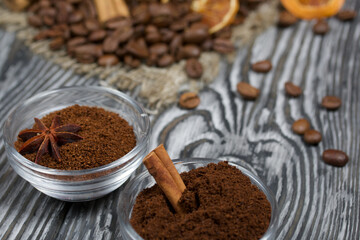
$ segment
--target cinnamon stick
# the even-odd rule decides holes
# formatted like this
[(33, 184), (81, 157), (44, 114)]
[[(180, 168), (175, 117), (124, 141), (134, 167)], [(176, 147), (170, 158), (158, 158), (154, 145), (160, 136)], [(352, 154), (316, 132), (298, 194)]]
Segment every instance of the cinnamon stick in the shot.
[(97, 10), (99, 21), (103, 23), (110, 19), (121, 16), (124, 17), (129, 17), (129, 10), (124, 0), (95, 0), (95, 3)]
[(153, 151), (160, 159), (164, 165), (167, 170), (168, 170), (178, 187), (181, 192), (182, 193), (186, 188), (184, 183), (180, 175), (174, 165), (168, 154), (163, 145), (163, 143), (153, 150)]
[(180, 206), (178, 202), (181, 197), (182, 193), (186, 188), (181, 178), (163, 145), (162, 144), (156, 148), (152, 151), (144, 158), (143, 162), (146, 167), (166, 196), (177, 213), (183, 213), (183, 210)]

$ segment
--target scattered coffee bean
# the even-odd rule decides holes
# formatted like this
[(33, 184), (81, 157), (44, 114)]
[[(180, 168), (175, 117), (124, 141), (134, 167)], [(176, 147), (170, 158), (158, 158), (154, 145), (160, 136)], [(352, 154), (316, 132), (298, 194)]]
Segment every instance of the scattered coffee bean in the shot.
[(309, 144), (314, 145), (318, 144), (320, 141), (321, 143), (322, 137), (321, 133), (313, 129), (308, 129), (310, 130), (305, 131), (304, 136), (304, 141)]
[(308, 120), (304, 119), (299, 119), (292, 124), (292, 128), (293, 132), (297, 133), (295, 134), (303, 135), (306, 131), (310, 129), (310, 122), (309, 124)]
[(325, 108), (329, 110), (334, 110), (338, 109), (341, 105), (341, 99), (335, 96), (325, 96), (322, 100), (322, 101), (321, 105)]
[(241, 96), (245, 99), (250, 100), (254, 100), (259, 96), (260, 92), (260, 90), (256, 88), (245, 82), (239, 82), (237, 85), (237, 90)]
[(265, 73), (269, 72), (272, 68), (272, 65), (270, 61), (268, 60), (262, 60), (264, 61), (260, 61), (252, 64), (252, 70), (259, 73)]
[(76, 47), (75, 49), (75, 53), (78, 55), (90, 55), (94, 57), (99, 57), (103, 55), (102, 47), (100, 45), (92, 44), (84, 44), (86, 45), (81, 45)]
[(323, 161), (328, 164), (331, 165), (339, 167), (342, 167), (346, 165), (349, 160), (349, 159), (346, 153), (342, 151), (333, 149), (328, 149), (323, 152), (322, 157)]
[(144, 39), (142, 38), (138, 38), (140, 39), (129, 41), (127, 45), (125, 47), (126, 50), (137, 57), (142, 58), (147, 58), (149, 54), (149, 52)]
[(185, 30), (184, 35), (184, 41), (188, 43), (201, 43), (206, 39), (207, 39), (209, 35), (209, 31), (208, 33), (209, 28), (207, 25), (203, 24), (193, 24), (190, 28)]
[(104, 55), (100, 57), (99, 56), (98, 63), (101, 66), (112, 66), (118, 64), (119, 60), (117, 56), (112, 54), (107, 54), (109, 55)]
[(201, 52), (200, 48), (196, 45), (192, 44), (187, 44), (179, 51), (182, 53), (180, 53), (183, 58), (198, 58), (200, 56)]
[(301, 95), (302, 93), (302, 89), (298, 86), (294, 84), (291, 82), (286, 82), (285, 85), (285, 90), (288, 95), (292, 97), (297, 97)]
[(318, 35), (325, 35), (328, 31), (329, 33), (330, 28), (328, 24), (325, 20), (318, 20), (313, 27), (313, 32)]
[(200, 103), (200, 99), (198, 95), (196, 93), (190, 92), (186, 92), (181, 95), (179, 101), (179, 106), (186, 109), (193, 109), (197, 107)]
[(293, 15), (287, 11), (281, 11), (279, 15), (278, 26), (281, 27), (288, 27), (297, 23), (298, 19)]
[(346, 9), (344, 10), (339, 11), (337, 15), (336, 16), (339, 20), (344, 21), (351, 21), (356, 18), (357, 14), (357, 12), (353, 10)]
[(199, 78), (201, 77), (203, 73), (203, 69), (202, 65), (198, 60), (194, 58), (191, 58), (186, 61), (185, 70), (187, 74), (190, 78)]
[(79, 24), (74, 24), (70, 26), (70, 29), (73, 34), (77, 36), (85, 36), (89, 33), (87, 28), (81, 23), (77, 23)]
[(94, 63), (96, 58), (93, 55), (85, 53), (81, 53), (83, 54), (76, 54), (75, 57), (76, 59), (79, 63), (88, 64)]

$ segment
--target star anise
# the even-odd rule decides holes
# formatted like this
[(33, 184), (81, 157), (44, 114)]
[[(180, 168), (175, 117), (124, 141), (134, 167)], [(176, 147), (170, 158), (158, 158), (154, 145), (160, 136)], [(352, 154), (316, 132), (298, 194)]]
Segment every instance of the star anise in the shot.
[(79, 126), (74, 124), (60, 125), (60, 116), (55, 116), (49, 128), (38, 118), (34, 118), (36, 124), (39, 129), (30, 129), (24, 130), (19, 133), (18, 137), (25, 141), (21, 148), (19, 149), (19, 153), (23, 154), (27, 153), (31, 153), (37, 151), (35, 159), (35, 163), (37, 163), (45, 153), (50, 153), (57, 161), (61, 161), (59, 150), (59, 146), (66, 143), (73, 142), (83, 139), (82, 137), (73, 133), (78, 131), (82, 128)]

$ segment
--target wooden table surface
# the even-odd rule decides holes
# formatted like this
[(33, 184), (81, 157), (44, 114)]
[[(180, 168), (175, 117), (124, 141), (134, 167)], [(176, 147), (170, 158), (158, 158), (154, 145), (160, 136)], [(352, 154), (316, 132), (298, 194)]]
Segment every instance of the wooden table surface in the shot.
[[(293, 27), (285, 29), (271, 28), (261, 35), (250, 45), (238, 50), (234, 64), (221, 63), (221, 72), (214, 82), (200, 93), (201, 103), (197, 109), (190, 111), (179, 109), (175, 104), (159, 115), (152, 118), (153, 128), (150, 147), (154, 147), (160, 142), (164, 143), (172, 157), (210, 157), (243, 162), (257, 174), (271, 189), (276, 197), (279, 209), (279, 222), (276, 239), (360, 239), (360, 162), (359, 158), (360, 128), (360, 15), (355, 21), (348, 23), (339, 22), (336, 18), (328, 20), (332, 30), (324, 37), (313, 35), (312, 30), (313, 22), (300, 22)], [(15, 173), (7, 161), (3, 140), (0, 145), (0, 239), (121, 239), (117, 215), (120, 189), (98, 200), (81, 203), (68, 203), (51, 198), (39, 192)], [(86, 79), (32, 54), (13, 34), (0, 30), (0, 125), (4, 123), (6, 116), (14, 105), (44, 90), (75, 85), (98, 85), (98, 79)], [(300, 117), (309, 119), (313, 128), (319, 130), (323, 136), (322, 142), (316, 147), (307, 146), (300, 137), (291, 131), (291, 124)], [(326, 165), (321, 158), (322, 152), (329, 147), (345, 151), (351, 157), (349, 162), (343, 169)], [(261, 95), (255, 102), (244, 101), (236, 91), (236, 84), (240, 81), (247, 81), (261, 90)], [(342, 99), (342, 107), (336, 111), (328, 111), (320, 107), (319, 103), (324, 95), (336, 95)], [(250, 63), (269, 58), (273, 64), (273, 70), (267, 74), (254, 73), (250, 69)], [(289, 80), (302, 87), (303, 95), (295, 100), (284, 95), (284, 84)], [(346, 3), (347, 7), (360, 10), (360, 1), (352, 0)]]

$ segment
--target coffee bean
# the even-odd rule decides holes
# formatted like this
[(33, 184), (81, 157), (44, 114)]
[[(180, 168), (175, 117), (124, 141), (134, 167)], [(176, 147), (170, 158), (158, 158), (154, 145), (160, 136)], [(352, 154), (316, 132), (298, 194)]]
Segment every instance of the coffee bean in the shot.
[(126, 55), (124, 58), (125, 65), (126, 63), (129, 67), (134, 68), (138, 68), (141, 64), (141, 63), (138, 59), (134, 58), (130, 55)]
[(322, 101), (321, 105), (325, 108), (329, 110), (334, 110), (338, 109), (341, 105), (341, 99), (335, 96), (325, 96), (322, 100)]
[(252, 70), (259, 73), (265, 73), (269, 72), (272, 68), (272, 65), (270, 61), (268, 60), (262, 60), (264, 61), (260, 61), (252, 64)]
[(183, 58), (198, 58), (200, 56), (201, 52), (200, 48), (196, 45), (192, 44), (187, 44), (179, 51), (182, 53), (180, 53)]
[(196, 93), (190, 92), (186, 92), (181, 95), (179, 101), (179, 106), (182, 108), (189, 109), (193, 109), (197, 107), (200, 103), (200, 99), (198, 95)]
[(142, 38), (140, 38), (136, 40), (130, 40), (125, 47), (126, 50), (132, 54), (140, 58), (144, 58), (148, 57), (149, 53), (149, 52), (144, 39)]
[(103, 51), (106, 53), (114, 53), (117, 49), (119, 44), (118, 39), (114, 36), (109, 36), (111, 37), (106, 37), (104, 41), (103, 42)]
[(260, 92), (260, 90), (256, 88), (245, 82), (239, 82), (237, 85), (237, 90), (240, 95), (245, 99), (248, 100), (254, 100), (259, 96)]
[(308, 129), (310, 130), (305, 131), (304, 136), (304, 141), (309, 144), (314, 145), (318, 144), (322, 139), (322, 137), (321, 133), (313, 129)]
[(70, 27), (71, 32), (75, 35), (78, 36), (85, 36), (89, 33), (86, 27), (81, 23), (76, 23), (78, 24), (72, 24)]
[(100, 30), (96, 30), (91, 33), (88, 38), (89, 40), (90, 41), (95, 42), (104, 40), (105, 36), (106, 38), (107, 32), (105, 30), (101, 29)]
[(201, 47), (203, 51), (209, 51), (211, 50), (213, 46), (213, 42), (211, 38), (207, 38), (202, 44)]
[(28, 20), (29, 25), (30, 25), (37, 28), (42, 26), (43, 23), (42, 22), (41, 18), (39, 16), (35, 15), (29, 15), (27, 20)]
[(342, 167), (346, 165), (348, 163), (349, 159), (349, 158), (345, 152), (338, 150), (332, 149), (328, 149), (323, 152), (322, 157), (323, 161), (328, 164), (334, 166), (338, 167)]
[(158, 58), (157, 54), (154, 53), (150, 53), (149, 57), (146, 59), (146, 64), (149, 66), (153, 66), (158, 62)]
[(46, 16), (45, 15), (42, 19), (42, 21), (46, 26), (50, 27), (54, 25), (55, 24), (55, 20), (54, 17)]
[(70, 13), (74, 11), (74, 7), (69, 3), (65, 1), (57, 1), (54, 3), (57, 9), (63, 11), (67, 13)]
[(68, 19), (68, 13), (66, 9), (62, 8), (60, 8), (59, 10), (58, 8), (58, 13), (56, 17), (56, 22), (61, 24), (66, 23), (67, 23)]
[(190, 78), (199, 78), (201, 77), (203, 73), (203, 69), (202, 65), (198, 60), (194, 58), (191, 58), (186, 61), (185, 70), (187, 74)]
[(224, 54), (227, 54), (232, 52), (236, 49), (235, 48), (231, 41), (227, 39), (220, 38), (216, 38), (213, 42), (213, 49), (217, 52)]
[(202, 15), (198, 13), (194, 12), (190, 12), (192, 13), (187, 14), (184, 18), (185, 21), (189, 23), (198, 22), (202, 19)]
[(303, 135), (306, 131), (310, 129), (310, 123), (305, 119), (299, 119), (292, 124), (292, 128), (293, 132), (297, 133), (295, 134)]
[(209, 35), (208, 29), (209, 29), (207, 25), (203, 24), (199, 25), (199, 24), (191, 26), (189, 29), (187, 29), (185, 30), (184, 35), (184, 41), (188, 43), (200, 43), (207, 39)]
[(145, 24), (149, 22), (151, 17), (151, 16), (148, 10), (148, 5), (143, 3), (138, 5), (133, 8), (132, 7), (131, 13), (133, 20), (135, 24)]
[(117, 56), (112, 54), (107, 54), (109, 55), (104, 55), (99, 58), (98, 60), (98, 64), (101, 66), (112, 66), (118, 64), (119, 60)]
[(116, 37), (119, 43), (123, 43), (128, 41), (134, 34), (134, 29), (132, 28), (122, 28), (124, 29), (119, 29), (114, 32), (113, 35), (114, 36)]
[(102, 47), (101, 45), (91, 44), (84, 44), (86, 45), (77, 46), (75, 49), (76, 56), (77, 55), (88, 55), (88, 54), (95, 57), (99, 57), (103, 55)]
[(128, 53), (126, 49), (124, 48), (118, 48), (115, 53), (116, 53), (117, 56), (121, 57), (126, 56), (124, 55)]
[(85, 53), (81, 53), (83, 54), (76, 54), (76, 55), (75, 59), (76, 57), (77, 62), (81, 63), (86, 64), (94, 63), (96, 58), (93, 55)]
[(67, 48), (76, 47), (74, 46), (84, 45), (82, 44), (86, 43), (86, 38), (82, 37), (77, 37), (70, 39), (67, 43)]
[(124, 18), (120, 19), (112, 19), (108, 20), (105, 24), (105, 27), (108, 29), (114, 30), (117, 29), (121, 29), (128, 28), (132, 27), (132, 23), (130, 19), (128, 18)]
[(298, 19), (293, 15), (287, 11), (283, 11), (279, 14), (278, 25), (280, 27), (288, 27), (297, 23)]
[(150, 53), (153, 53), (157, 55), (157, 56), (161, 56), (168, 52), (168, 45), (164, 43), (157, 43), (152, 45), (151, 45), (149, 49)]
[(174, 37), (170, 43), (170, 53), (174, 56), (176, 56), (181, 47), (182, 43), (182, 37), (181, 35), (178, 35), (174, 36)]
[(182, 19), (181, 20), (174, 22), (171, 24), (170, 29), (177, 32), (182, 31), (187, 28), (188, 24), (188, 22), (187, 22)]
[(339, 11), (337, 15), (336, 16), (339, 20), (344, 21), (351, 21), (356, 18), (357, 14), (357, 12), (353, 10), (347, 9)]
[(145, 38), (148, 43), (157, 43), (161, 41), (161, 36), (159, 32), (157, 31), (155, 32), (151, 32), (146, 34)]
[(85, 27), (89, 30), (87, 31), (92, 31), (90, 32), (94, 31), (99, 30), (101, 27), (99, 22), (95, 19), (86, 19), (84, 23)]
[(54, 39), (50, 42), (49, 47), (50, 49), (54, 51), (59, 50), (61, 49), (64, 44), (64, 39), (61, 37), (59, 37)]
[(313, 32), (318, 35), (325, 35), (328, 31), (329, 33), (330, 28), (327, 22), (323, 20), (318, 20), (314, 26), (313, 27)]
[(41, 8), (44, 8), (51, 7), (51, 2), (47, 0), (43, 0), (39, 1), (39, 4)]
[(173, 56), (169, 55), (170, 54), (166, 54), (164, 55), (158, 59), (157, 65), (160, 67), (167, 67), (171, 65), (172, 63), (173, 65), (174, 60)]
[(41, 8), (38, 14), (38, 15), (42, 17), (47, 16), (53, 18), (57, 15), (57, 12), (55, 8), (49, 7), (44, 7), (46, 8)]
[(161, 41), (167, 43), (171, 41), (175, 35), (175, 32), (166, 28), (161, 28), (159, 32), (161, 36)]
[(84, 17), (81, 11), (75, 11), (71, 13), (68, 18), (68, 22), (72, 24), (78, 23), (82, 21)]
[(149, 12), (152, 18), (152, 22), (155, 26), (162, 27), (167, 27), (171, 24), (174, 12), (174, 10), (171, 4), (166, 4), (152, 3), (150, 4), (149, 5)]
[(302, 89), (298, 86), (294, 84), (291, 82), (286, 82), (285, 85), (285, 90), (288, 95), (292, 97), (297, 97), (301, 95), (302, 93)]
[(230, 39), (232, 35), (232, 28), (231, 30), (230, 26), (226, 26), (228, 27), (225, 27), (214, 33), (215, 38), (217, 38)]

